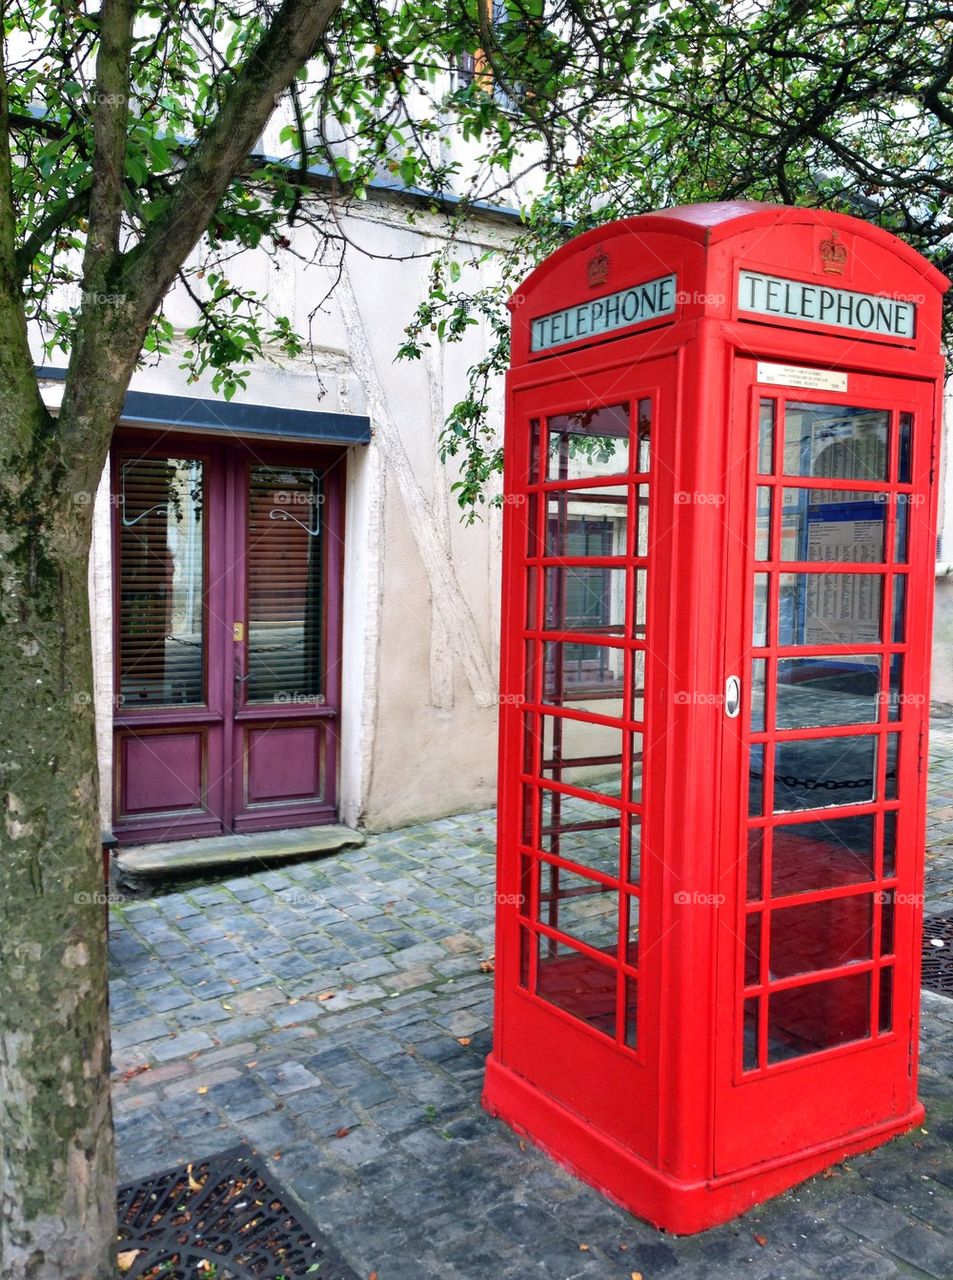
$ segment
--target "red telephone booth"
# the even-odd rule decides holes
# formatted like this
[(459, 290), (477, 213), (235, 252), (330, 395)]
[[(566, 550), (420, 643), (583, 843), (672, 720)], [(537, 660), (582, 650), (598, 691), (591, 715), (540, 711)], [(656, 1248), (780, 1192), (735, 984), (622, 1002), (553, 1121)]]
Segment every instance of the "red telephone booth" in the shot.
[(484, 1105), (635, 1214), (676, 1232), (695, 1232), (727, 1219), (847, 1155), (873, 1146), (919, 1122), (916, 1071), (926, 747), (941, 383), (940, 314), (945, 278), (905, 244), (857, 219), (794, 208), (741, 203), (687, 207), (621, 221), (581, 236), (544, 261), (515, 296), (506, 444), (496, 1024)]

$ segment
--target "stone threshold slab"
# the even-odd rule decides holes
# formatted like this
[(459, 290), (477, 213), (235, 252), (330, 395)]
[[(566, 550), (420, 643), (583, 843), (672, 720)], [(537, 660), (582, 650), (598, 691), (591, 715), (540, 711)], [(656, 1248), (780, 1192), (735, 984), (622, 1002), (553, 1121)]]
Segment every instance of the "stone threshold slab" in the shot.
[(232, 834), (198, 839), (118, 847), (114, 856), (115, 863), (123, 873), (140, 876), (160, 876), (214, 867), (246, 864), (250, 862), (277, 863), (310, 855), (324, 855), (364, 844), (365, 837), (357, 830), (338, 824), (317, 826), (256, 833)]

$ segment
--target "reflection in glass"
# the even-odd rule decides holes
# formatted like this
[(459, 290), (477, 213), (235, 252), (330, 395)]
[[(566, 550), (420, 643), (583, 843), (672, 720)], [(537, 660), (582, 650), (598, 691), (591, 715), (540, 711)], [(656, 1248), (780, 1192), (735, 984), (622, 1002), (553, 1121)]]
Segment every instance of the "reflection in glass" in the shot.
[(871, 881), (874, 876), (874, 816), (867, 815), (779, 825), (773, 831), (772, 882), (772, 896), (777, 897), (832, 888), (844, 885)]
[(818, 561), (837, 563), (883, 563), (885, 550), (884, 535), (887, 511), (886, 495), (835, 489), (784, 488), (783, 493), (784, 527), (780, 559), (785, 560)]
[(748, 901), (760, 900), (762, 896), (762, 880), (763, 850), (765, 835), (764, 829), (759, 827), (749, 827), (747, 847), (746, 886), (746, 897)]
[(768, 1064), (794, 1058), (868, 1037), (870, 1033), (870, 973), (863, 973), (774, 992), (770, 995), (768, 1013)]
[(620, 728), (564, 717), (543, 716), (542, 777), (618, 797), (621, 787), (622, 749), (622, 732)]
[(577, 863), (582, 866), (614, 877), (618, 875), (620, 859), (620, 816), (618, 812), (595, 801), (585, 800), (543, 789), (541, 793), (541, 829), (539, 846), (541, 850)]
[(761, 399), (759, 407), (759, 437), (758, 468), (759, 474), (770, 474), (774, 471), (773, 461), (774, 445), (775, 411), (776, 405), (775, 401), (768, 399)]
[(627, 519), (625, 487), (612, 486), (607, 488), (564, 490), (549, 495), (547, 505), (547, 523), (544, 554), (549, 557), (576, 558), (622, 556), (626, 555), (626, 531)]
[(745, 938), (744, 981), (746, 986), (758, 985), (760, 978), (761, 928), (762, 915), (760, 911), (746, 916)]
[(908, 558), (908, 528), (909, 504), (906, 500), (907, 495), (901, 494), (897, 496), (895, 514), (896, 519), (894, 543), (894, 559), (896, 563), (906, 563)]
[(881, 630), (882, 577), (877, 574), (829, 572), (780, 574), (779, 641), (781, 645), (822, 645), (879, 643)]
[(618, 946), (619, 916), (618, 891), (551, 863), (539, 861), (539, 875), (538, 918), (540, 922), (614, 958)]
[(322, 478), (314, 468), (253, 466), (250, 475), (246, 564), (248, 611), (248, 646), (246, 696), (249, 702), (320, 702), (323, 693), (321, 663), (323, 629)]
[(899, 483), (910, 483), (912, 471), (912, 437), (913, 415), (909, 413), (899, 413), (898, 467), (897, 479)]
[(603, 635), (623, 635), (625, 630), (625, 568), (582, 566), (549, 566), (545, 571), (544, 625), (547, 630), (561, 633), (577, 631)]
[(629, 411), (627, 403), (549, 417), (549, 449), (547, 478), (551, 480), (581, 479), (625, 472), (628, 468)]
[(612, 705), (599, 705), (599, 714), (622, 716), (621, 696), (623, 692), (624, 650), (608, 646), (565, 642), (552, 642), (545, 645), (546, 661), (543, 702), (555, 705), (597, 699), (613, 699)]
[(649, 515), (649, 485), (641, 485), (634, 488), (634, 497), (636, 513), (636, 526), (635, 533), (634, 554), (639, 557), (648, 556)]
[(776, 723), (778, 728), (785, 729), (871, 723), (877, 721), (880, 689), (880, 657), (845, 653), (807, 658), (779, 658), (777, 665)]
[(633, 675), (632, 679), (633, 689), (632, 718), (636, 721), (644, 721), (645, 681), (645, 654), (643, 650), (635, 650), (632, 656), (632, 663)]
[(757, 1069), (759, 1062), (759, 1048), (760, 1026), (759, 1014), (760, 998), (749, 998), (744, 1001), (743, 1060), (743, 1070), (748, 1071)]
[(886, 773), (884, 799), (896, 799), (898, 794), (898, 766), (899, 734), (895, 733), (886, 734)]
[(906, 575), (896, 574), (893, 578), (893, 605), (892, 638), (894, 643), (900, 643), (904, 642), (906, 611), (905, 607), (906, 591)]
[(884, 878), (890, 878), (896, 874), (896, 855), (897, 811), (891, 810), (884, 813), (883, 860), (883, 869), (882, 874)]
[(565, 943), (539, 935), (538, 947), (536, 995), (610, 1037), (615, 1037), (616, 987), (616, 969), (579, 951)]
[(645, 640), (646, 635), (647, 603), (647, 570), (643, 568), (636, 568), (633, 574), (633, 638)]
[(204, 604), (204, 466), (199, 460), (162, 457), (123, 458), (120, 463), (119, 632), (120, 697), (123, 708), (199, 704), (205, 701), (204, 657), (205, 643)]
[(765, 702), (767, 659), (759, 658), (751, 660), (751, 728), (753, 732), (763, 732), (765, 728)]
[(753, 817), (762, 815), (764, 810), (764, 746), (760, 744), (752, 744), (750, 748), (749, 779), (749, 815)]
[(874, 798), (876, 735), (788, 741), (777, 743), (775, 749), (774, 812), (781, 812), (869, 802)]
[(881, 1034), (889, 1032), (892, 1028), (893, 1000), (893, 966), (887, 966), (880, 971), (879, 1007), (878, 1028)]
[(630, 884), (639, 884), (641, 875), (641, 819), (636, 815), (629, 815), (629, 839), (628, 874), (624, 877)]
[(895, 654), (889, 658), (890, 670), (890, 676), (888, 706), (888, 715), (890, 720), (896, 720), (900, 718), (902, 705), (903, 655)]
[(788, 402), (784, 424), (784, 473), (790, 475), (851, 480), (887, 480), (888, 411), (873, 410), (852, 406)]
[(637, 445), (635, 461), (636, 470), (640, 473), (647, 473), (650, 468), (650, 450), (652, 415), (652, 401), (648, 397), (638, 401), (637, 418)]
[(642, 733), (634, 733), (630, 735), (631, 747), (631, 803), (639, 804), (643, 802), (643, 773), (644, 739)]
[(770, 966), (772, 978), (785, 978), (822, 969), (831, 969), (872, 959), (873, 896), (867, 893), (789, 907), (779, 908), (771, 913)]
[(754, 557), (756, 561), (765, 561), (770, 559), (770, 540), (771, 524), (772, 490), (770, 486), (757, 486), (756, 490), (755, 541)]
[(769, 574), (757, 573), (754, 577), (753, 618), (752, 625), (752, 644), (757, 647), (764, 647), (767, 643), (768, 606), (769, 596)]
[(881, 922), (880, 951), (881, 955), (891, 955), (894, 951), (894, 908), (893, 893), (886, 892), (881, 895)]
[(629, 977), (625, 977), (625, 1010), (624, 1043), (631, 1049), (637, 1049), (637, 1009), (638, 983), (636, 979)]

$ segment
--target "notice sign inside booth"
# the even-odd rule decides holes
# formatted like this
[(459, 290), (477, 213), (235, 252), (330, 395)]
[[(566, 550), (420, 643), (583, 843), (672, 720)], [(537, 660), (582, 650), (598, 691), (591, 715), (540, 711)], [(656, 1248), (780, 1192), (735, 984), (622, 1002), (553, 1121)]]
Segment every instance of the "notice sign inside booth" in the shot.
[(671, 274), (601, 297), (587, 300), (570, 307), (533, 319), (531, 323), (531, 352), (540, 352), (588, 338), (594, 338), (670, 316), (675, 312), (677, 296), (676, 276)]
[(738, 307), (741, 311), (774, 318), (780, 318), (891, 337), (913, 338), (915, 329), (916, 306), (912, 301), (863, 293), (741, 270), (738, 277)]

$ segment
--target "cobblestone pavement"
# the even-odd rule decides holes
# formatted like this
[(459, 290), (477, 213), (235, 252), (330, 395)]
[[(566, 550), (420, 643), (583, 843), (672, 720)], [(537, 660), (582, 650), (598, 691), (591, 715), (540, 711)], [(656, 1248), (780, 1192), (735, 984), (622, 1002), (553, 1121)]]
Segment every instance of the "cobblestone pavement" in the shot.
[[(329, 858), (112, 907), (115, 1107), (123, 1181), (247, 1140), (259, 1150), (284, 1186), (297, 1197), (359, 1274), (386, 1280), (570, 1280), (574, 1277), (781, 1280), (953, 1276), (953, 1001), (925, 993), (921, 1095), (929, 1111), (925, 1127), (700, 1237), (675, 1239), (637, 1221), (564, 1172), (479, 1108), (483, 1060), (490, 1043), (491, 978), (479, 966), (492, 948), (492, 817), (481, 813), (372, 837), (365, 847)], [(928, 873), (929, 911), (953, 910), (953, 721), (938, 721), (934, 731)]]

